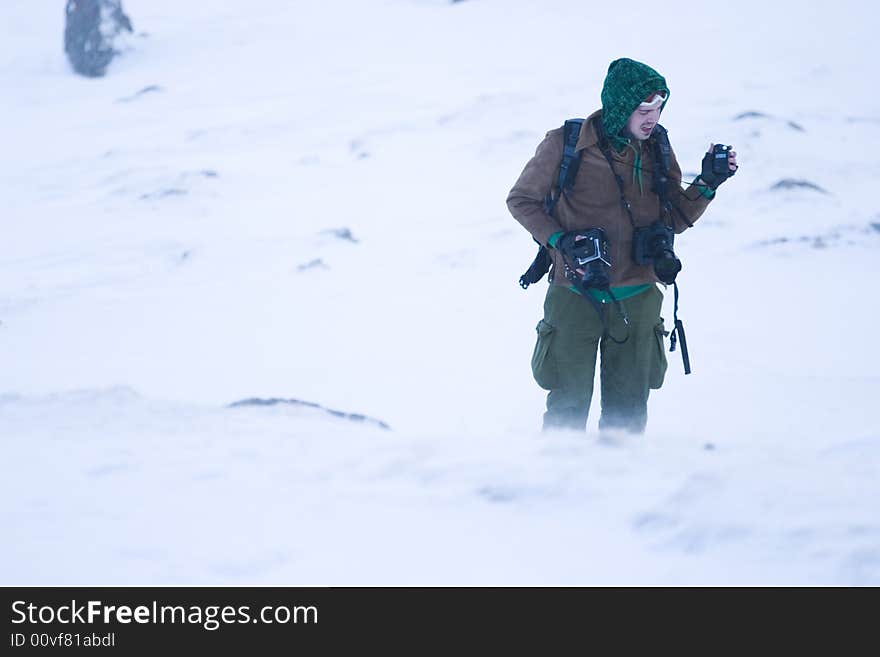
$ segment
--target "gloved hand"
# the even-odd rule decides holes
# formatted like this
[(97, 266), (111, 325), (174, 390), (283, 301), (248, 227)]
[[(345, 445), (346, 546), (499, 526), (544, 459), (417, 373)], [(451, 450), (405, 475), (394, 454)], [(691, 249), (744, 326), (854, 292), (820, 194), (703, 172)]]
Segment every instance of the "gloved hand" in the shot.
[(712, 191), (716, 190), (718, 186), (734, 175), (738, 167), (736, 160), (736, 152), (731, 149), (728, 153), (728, 170), (727, 174), (718, 174), (713, 171), (713, 162), (715, 157), (713, 152), (714, 144), (711, 144), (708, 151), (702, 161), (702, 166), (700, 178)]
[(555, 248), (561, 252), (562, 254), (570, 259), (574, 259), (574, 255), (576, 248), (579, 246), (578, 242), (588, 238), (579, 231), (568, 231), (559, 236), (555, 242)]

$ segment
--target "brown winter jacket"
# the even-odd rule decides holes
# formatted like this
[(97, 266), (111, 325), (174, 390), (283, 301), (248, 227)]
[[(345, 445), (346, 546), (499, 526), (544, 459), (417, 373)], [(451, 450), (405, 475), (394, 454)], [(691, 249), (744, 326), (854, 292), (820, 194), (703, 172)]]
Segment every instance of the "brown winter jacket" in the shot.
[[(633, 227), (621, 203), (619, 189), (608, 163), (598, 146), (598, 136), (591, 120), (602, 116), (601, 109), (590, 116), (583, 124), (576, 147), (582, 154), (580, 166), (570, 193), (560, 198), (551, 217), (545, 212), (544, 199), (555, 185), (563, 150), (563, 127), (550, 131), (538, 147), (535, 156), (529, 161), (507, 198), (507, 205), (513, 216), (543, 245), (547, 246), (547, 239), (555, 232), (594, 228), (603, 228), (608, 238), (611, 260), (610, 283), (612, 287), (638, 285), (657, 281), (651, 265), (637, 265), (632, 258)], [(653, 158), (650, 147), (644, 141), (632, 140), (632, 144), (619, 153), (611, 149), (615, 172), (623, 178), (625, 195), (631, 206), (636, 226), (648, 226), (659, 217), (659, 198), (653, 190)], [(710, 202), (695, 185), (681, 189), (681, 170), (673, 152), (668, 176), (671, 197), (692, 224), (699, 218)], [(554, 284), (571, 285), (562, 274), (562, 260), (559, 252), (550, 248), (554, 264), (549, 277)], [(635, 149), (641, 149), (641, 191), (634, 171)], [(678, 234), (688, 227), (673, 210), (674, 227)]]

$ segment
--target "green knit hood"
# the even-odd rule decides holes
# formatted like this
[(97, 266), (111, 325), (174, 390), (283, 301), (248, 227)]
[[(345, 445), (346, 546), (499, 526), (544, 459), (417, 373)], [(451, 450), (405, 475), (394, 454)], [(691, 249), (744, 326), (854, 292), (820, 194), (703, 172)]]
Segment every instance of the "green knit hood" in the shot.
[(657, 71), (645, 64), (628, 58), (621, 58), (612, 62), (609, 66), (601, 94), (602, 106), (602, 126), (612, 146), (619, 151), (627, 145), (628, 139), (621, 133), (631, 115), (643, 100), (652, 92), (663, 91), (668, 97), (669, 91), (665, 80)]

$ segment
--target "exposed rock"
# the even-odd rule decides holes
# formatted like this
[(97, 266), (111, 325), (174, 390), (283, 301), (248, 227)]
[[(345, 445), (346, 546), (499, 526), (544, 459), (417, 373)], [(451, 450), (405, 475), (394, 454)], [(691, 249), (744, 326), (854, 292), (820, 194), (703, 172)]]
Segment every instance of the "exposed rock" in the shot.
[(324, 263), (322, 259), (318, 258), (310, 261), (310, 262), (299, 265), (297, 268), (298, 271), (305, 271), (309, 269), (319, 268), (322, 269), (329, 269), (329, 267)]
[(143, 88), (134, 94), (130, 96), (121, 98), (116, 101), (119, 102), (130, 102), (135, 100), (145, 95), (150, 93), (154, 93), (163, 91), (162, 87), (158, 85), (150, 85)]
[(352, 154), (358, 159), (365, 159), (371, 156), (367, 150), (364, 144), (360, 140), (354, 139), (349, 144), (349, 149)]
[(807, 180), (789, 179), (781, 179), (771, 187), (771, 191), (787, 190), (792, 189), (808, 189), (819, 192), (823, 194), (828, 194), (828, 192), (818, 185)]
[(734, 120), (741, 120), (751, 118), (771, 118), (770, 116), (761, 112), (753, 111), (748, 111), (740, 114), (734, 117)]
[(304, 401), (296, 399), (270, 398), (250, 398), (229, 404), (229, 408), (256, 407), (283, 405), (305, 407), (323, 411), (326, 413), (339, 418), (362, 423), (372, 424), (386, 430), (390, 429), (389, 425), (383, 421), (360, 414), (354, 413), (350, 413), (326, 408), (317, 403)]
[(338, 229), (331, 229), (322, 231), (323, 234), (327, 234), (348, 241), (355, 243), (358, 243), (358, 241), (353, 235), (349, 228), (340, 228)]
[[(732, 120), (757, 119), (768, 119), (774, 121), (778, 121), (779, 119), (763, 112), (753, 111), (749, 111), (738, 114)], [(788, 127), (799, 132), (807, 132), (801, 125), (794, 121), (788, 120), (784, 122)]]
[(866, 245), (869, 241), (875, 239), (880, 231), (880, 222), (868, 222), (867, 224), (853, 225), (844, 225), (832, 228), (821, 234), (793, 236), (783, 236), (757, 242), (754, 246), (765, 247), (787, 245), (796, 245), (818, 249), (825, 249), (846, 246)]
[(124, 33), (133, 31), (130, 19), (123, 11), (120, 0), (68, 0), (66, 6), (66, 19), (64, 39), (65, 51), (74, 70), (81, 75), (89, 77), (102, 77), (114, 56), (119, 55), (118, 42)]
[(517, 497), (516, 491), (510, 488), (491, 486), (484, 486), (477, 490), (478, 495), (493, 503), (506, 503), (515, 501)]
[(186, 189), (176, 188), (165, 188), (167, 189), (162, 189), (155, 192), (143, 194), (140, 197), (141, 200), (157, 200), (171, 197), (188, 195), (188, 191)]

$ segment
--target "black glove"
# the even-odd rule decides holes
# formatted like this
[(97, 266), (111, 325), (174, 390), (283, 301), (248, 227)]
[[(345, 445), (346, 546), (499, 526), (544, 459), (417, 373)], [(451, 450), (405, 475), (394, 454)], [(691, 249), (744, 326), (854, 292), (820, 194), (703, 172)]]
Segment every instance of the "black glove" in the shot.
[(569, 231), (562, 234), (556, 241), (555, 248), (568, 258), (573, 259), (577, 248), (582, 245), (576, 243), (588, 238), (582, 234), (582, 231)]
[(728, 166), (727, 174), (718, 174), (713, 171), (713, 162), (715, 158), (714, 152), (709, 151), (704, 157), (702, 161), (702, 166), (700, 178), (712, 191), (716, 190), (719, 185), (735, 174), (736, 169), (730, 170)]

